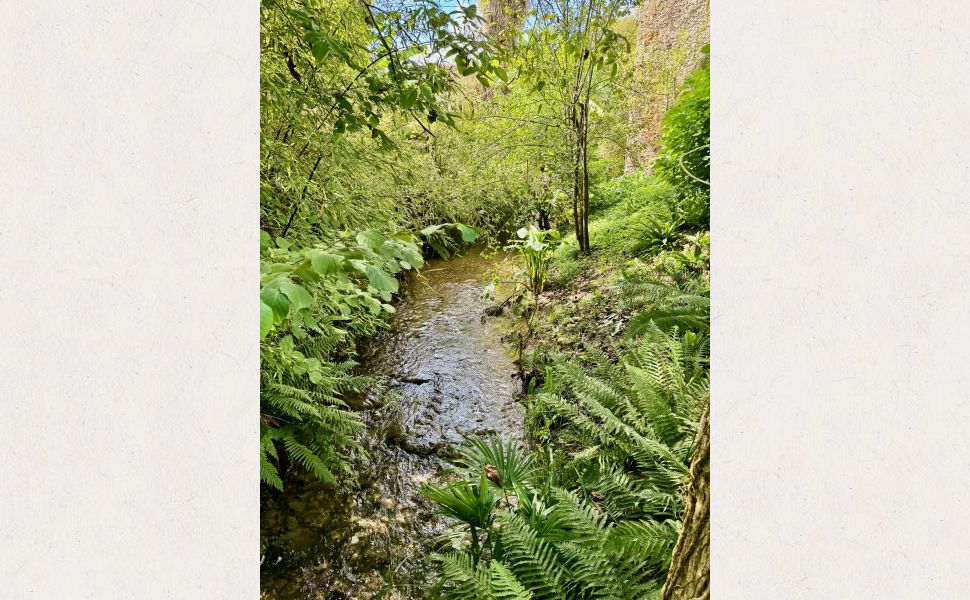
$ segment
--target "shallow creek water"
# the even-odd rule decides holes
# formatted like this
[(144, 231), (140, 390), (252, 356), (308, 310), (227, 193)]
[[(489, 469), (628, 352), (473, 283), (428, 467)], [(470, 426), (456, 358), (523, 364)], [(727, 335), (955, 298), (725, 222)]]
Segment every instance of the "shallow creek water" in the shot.
[[(449, 465), (446, 461), (465, 435), (498, 434), (506, 438), (524, 436), (522, 410), (513, 400), (516, 389), (512, 359), (500, 338), (512, 324), (503, 317), (483, 318), (481, 294), (491, 277), (502, 268), (502, 259), (474, 251), (448, 261), (432, 260), (410, 284), (404, 300), (399, 304), (390, 331), (372, 341), (364, 355), (363, 369), (384, 383), (385, 391), (373, 391), (358, 403), (367, 428), (363, 441), (370, 460), (354, 462), (358, 486), (353, 492), (339, 492), (322, 482), (306, 480), (288, 482), (285, 494), (263, 491), (261, 533), (265, 547), (261, 569), (262, 598), (266, 600), (317, 599), (418, 599), (434, 580), (434, 568), (424, 559), (435, 539), (448, 525), (417, 492), (427, 481), (440, 481)], [(380, 597), (386, 581), (393, 581), (397, 588)]]

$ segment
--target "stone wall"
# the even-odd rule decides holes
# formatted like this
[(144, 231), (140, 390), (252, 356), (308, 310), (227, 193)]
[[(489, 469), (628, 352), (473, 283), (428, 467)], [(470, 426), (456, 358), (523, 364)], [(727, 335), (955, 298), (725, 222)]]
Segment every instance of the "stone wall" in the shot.
[(626, 172), (649, 167), (652, 160), (657, 154), (657, 143), (663, 117), (677, 96), (686, 78), (698, 65), (702, 56), (699, 50), (710, 41), (709, 22), (709, 0), (643, 0), (637, 16), (636, 64), (634, 86), (638, 93), (631, 104), (630, 119), (634, 132), (630, 139), (626, 160)]

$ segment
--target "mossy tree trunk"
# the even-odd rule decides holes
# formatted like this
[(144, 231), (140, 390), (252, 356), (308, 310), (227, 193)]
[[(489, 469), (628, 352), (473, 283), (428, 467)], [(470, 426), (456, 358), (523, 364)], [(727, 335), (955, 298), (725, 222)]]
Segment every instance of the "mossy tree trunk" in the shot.
[(698, 431), (690, 470), (691, 480), (687, 493), (682, 532), (673, 551), (670, 569), (661, 594), (661, 600), (708, 600), (710, 596), (710, 430), (709, 417), (709, 405), (702, 418)]

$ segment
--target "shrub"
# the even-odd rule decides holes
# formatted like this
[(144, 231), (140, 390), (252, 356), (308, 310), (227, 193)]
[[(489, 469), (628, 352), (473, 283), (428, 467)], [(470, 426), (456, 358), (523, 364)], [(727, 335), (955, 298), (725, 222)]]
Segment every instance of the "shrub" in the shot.
[[(706, 55), (701, 66), (688, 78), (684, 90), (664, 118), (660, 141), (661, 151), (654, 164), (654, 172), (676, 189), (679, 202), (678, 211), (685, 222), (698, 228), (706, 228), (709, 221), (710, 179), (710, 79), (709, 60)], [(704, 46), (705, 55), (709, 53), (709, 47)]]

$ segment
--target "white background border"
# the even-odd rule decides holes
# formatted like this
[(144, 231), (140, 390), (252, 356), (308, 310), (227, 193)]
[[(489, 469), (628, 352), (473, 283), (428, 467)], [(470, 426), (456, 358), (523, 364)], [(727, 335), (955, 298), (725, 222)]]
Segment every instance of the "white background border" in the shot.
[[(0, 4), (0, 275), (0, 395), (3, 411), (0, 439), (0, 596), (7, 598), (257, 598), (258, 592), (257, 390), (258, 6), (255, 2), (107, 1), (94, 4), (41, 2)], [(965, 598), (970, 587), (968, 405), (968, 217), (970, 10), (964, 2), (841, 1), (724, 1), (712, 6), (713, 70), (713, 597), (718, 598)]]
[(259, 7), (255, 1), (109, 0), (98, 2), (0, 2), (0, 324), (0, 428), (0, 597), (8, 599), (237, 599), (258, 597), (258, 272)]
[(772, 1), (712, 2), (713, 63), (712, 338), (712, 596), (717, 599), (967, 598), (970, 594), (970, 452), (968, 265), (970, 208), (968, 198), (970, 65), (970, 4), (963, 2), (843, 1)]

